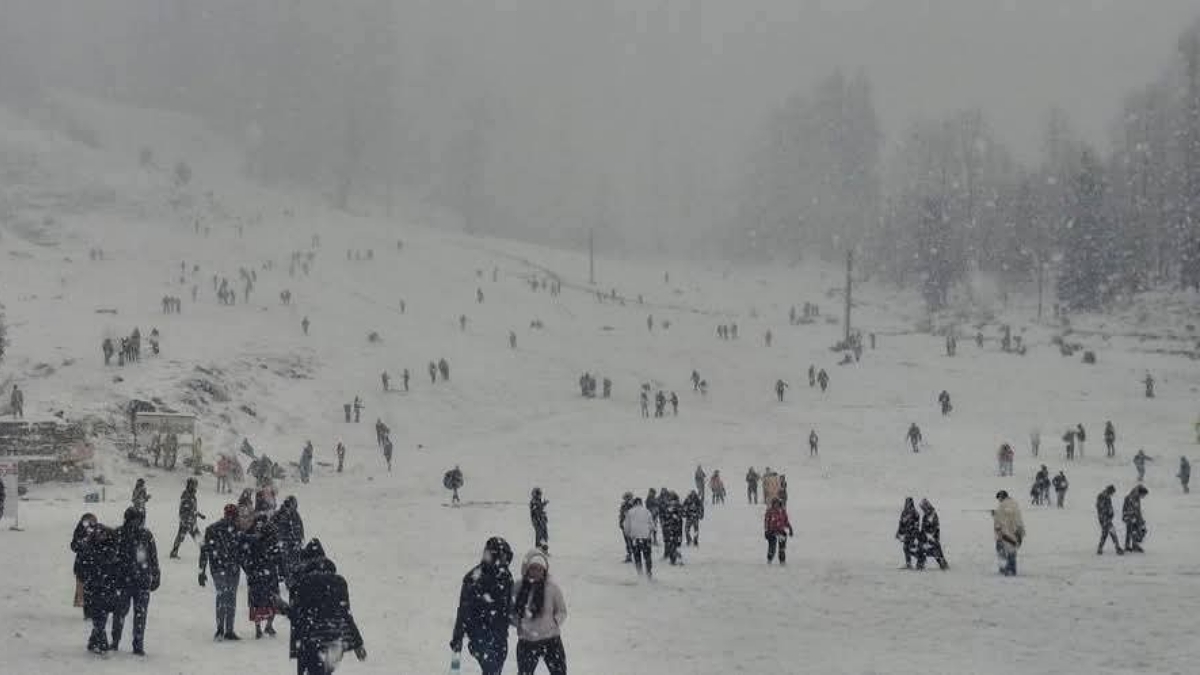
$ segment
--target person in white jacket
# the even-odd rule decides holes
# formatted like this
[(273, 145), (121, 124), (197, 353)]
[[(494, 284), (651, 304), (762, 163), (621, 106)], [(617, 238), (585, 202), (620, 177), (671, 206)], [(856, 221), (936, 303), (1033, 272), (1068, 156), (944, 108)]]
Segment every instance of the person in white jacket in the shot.
[(645, 573), (648, 578), (652, 577), (652, 554), (651, 545), (654, 529), (654, 522), (653, 517), (640, 498), (634, 498), (632, 507), (626, 512), (623, 527), (625, 536), (631, 543), (631, 549), (637, 573), (641, 575), (644, 565)]
[(1023, 542), (1025, 531), (1021, 514), (1018, 506), (1015, 500), (1011, 499), (1006, 491), (1002, 490), (995, 494), (999, 504), (993, 512), (994, 528), (997, 555), (1001, 562), (1000, 573), (1006, 576), (1017, 576), (1017, 553)]
[(517, 657), (518, 675), (533, 675), (539, 661), (544, 660), (550, 675), (566, 675), (567, 671), (565, 652), (561, 638), (561, 628), (567, 616), (567, 609), (561, 590), (548, 574), (548, 555), (540, 550), (535, 549), (527, 554), (522, 565), (522, 579), (515, 584), (511, 619), (518, 632)]

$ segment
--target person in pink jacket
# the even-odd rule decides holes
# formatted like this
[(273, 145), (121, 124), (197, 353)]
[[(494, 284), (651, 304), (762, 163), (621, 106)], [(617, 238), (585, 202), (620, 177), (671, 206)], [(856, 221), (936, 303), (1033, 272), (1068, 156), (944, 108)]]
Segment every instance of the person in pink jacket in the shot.
[(522, 565), (521, 580), (515, 583), (511, 619), (518, 632), (517, 657), (518, 675), (533, 675), (540, 660), (544, 661), (550, 675), (566, 675), (567, 669), (565, 652), (561, 638), (561, 628), (567, 616), (567, 611), (562, 591), (549, 575), (548, 555), (540, 550), (533, 550), (527, 554)]

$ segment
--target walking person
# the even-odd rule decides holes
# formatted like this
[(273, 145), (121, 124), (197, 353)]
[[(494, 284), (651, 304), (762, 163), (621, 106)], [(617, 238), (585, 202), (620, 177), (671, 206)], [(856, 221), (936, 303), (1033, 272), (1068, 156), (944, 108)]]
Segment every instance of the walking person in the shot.
[(242, 539), (238, 524), (238, 506), (228, 503), (223, 510), (223, 518), (206, 528), (199, 564), (199, 586), (204, 587), (207, 583), (207, 572), (211, 570), (216, 594), (216, 624), (215, 641), (241, 640), (234, 630), (237, 595), (243, 561)]
[(707, 475), (700, 464), (698, 464), (694, 476), (694, 484), (701, 500), (704, 500), (706, 492), (706, 483)]
[(1065, 495), (1068, 489), (1069, 485), (1068, 481), (1063, 470), (1062, 470), (1052, 479), (1052, 484), (1056, 494), (1056, 505), (1061, 510), (1064, 506)]
[(536, 548), (544, 552), (548, 551), (548, 520), (546, 509), (548, 502), (544, 499), (541, 487), (532, 488), (529, 506), (531, 521), (534, 531)]
[(1005, 576), (1017, 576), (1017, 554), (1025, 536), (1025, 529), (1019, 508), (1015, 500), (1011, 499), (1006, 491), (1002, 490), (995, 495), (999, 505), (993, 512), (993, 527), (997, 554), (1002, 563), (1000, 573)]
[(280, 547), (280, 566), (285, 582), (291, 575), (294, 568), (299, 560), (301, 550), (305, 540), (305, 533), (303, 520), (298, 511), (298, 499), (294, 496), (290, 495), (283, 500), (282, 505), (271, 518)]
[[(75, 590), (73, 606), (81, 609), (85, 608), (84, 601), (84, 585), (83, 580), (90, 561), (91, 550), (89, 546), (90, 538), (97, 526), (97, 520), (95, 515), (91, 513), (85, 513), (80, 519), (74, 530), (70, 544), (70, 549), (75, 555), (73, 570), (75, 581)], [(85, 609), (84, 610), (84, 619), (90, 618)]]
[(633, 507), (636, 500), (632, 492), (625, 492), (619, 507), (618, 520), (618, 528), (621, 532), (624, 540), (626, 556), (623, 562), (628, 563), (633, 563), (633, 542), (626, 533), (626, 518), (629, 510)]
[(150, 498), (145, 483), (144, 479), (140, 478), (136, 481), (131, 500), (133, 507), (144, 514), (146, 504)]
[(1133, 459), (1133, 463), (1137, 471), (1138, 478), (1137, 479), (1139, 483), (1143, 482), (1145, 474), (1146, 462), (1153, 462), (1153, 458), (1145, 454), (1144, 449), (1140, 449)]
[(145, 656), (144, 643), (150, 594), (159, 588), (161, 576), (153, 534), (144, 527), (145, 510), (131, 507), (125, 511), (123, 524), (116, 532), (120, 576), (118, 597), (113, 616), (110, 650), (116, 651), (121, 640), (125, 618), (132, 607), (134, 616), (133, 623), (132, 652), (136, 655)]
[(1148, 493), (1148, 489), (1139, 483), (1126, 497), (1123, 503), (1122, 516), (1126, 528), (1125, 547), (1128, 552), (1144, 553), (1141, 544), (1147, 534), (1147, 530), (1141, 509), (1141, 501)]
[(85, 617), (91, 619), (92, 628), (87, 645), (87, 650), (98, 655), (113, 649), (106, 633), (109, 616), (115, 612), (120, 601), (121, 571), (116, 531), (97, 523), (84, 541), (84, 563), (81, 570), (83, 582), (83, 605)]
[(1116, 437), (1114, 425), (1110, 420), (1105, 423), (1104, 437), (1106, 448), (1107, 457), (1115, 457), (1115, 443)]
[(700, 523), (704, 516), (704, 500), (697, 491), (692, 491), (684, 501), (682, 507), (682, 514), (684, 519), (686, 544), (690, 546), (699, 546), (699, 538)]
[(169, 557), (173, 559), (179, 559), (179, 547), (186, 536), (190, 536), (194, 542), (199, 534), (197, 519), (206, 519), (205, 515), (198, 511), (196, 490), (197, 492), (198, 482), (195, 478), (188, 478), (185, 484), (185, 489), (181, 495), (178, 513), (179, 523), (177, 534)]
[(786, 565), (786, 543), (789, 536), (794, 536), (794, 531), (790, 523), (786, 509), (782, 501), (776, 497), (764, 514), (764, 536), (767, 542), (767, 561), (770, 565), (778, 552), (779, 565)]
[(508, 654), (508, 639), (514, 582), (509, 567), (513, 557), (511, 546), (501, 537), (491, 537), (486, 541), (480, 562), (463, 577), (456, 617), (450, 647), (456, 658), (461, 653), (464, 637), (466, 637), (468, 651), (478, 663), (483, 675), (500, 675)]
[(314, 539), (305, 550), (305, 560), (289, 590), (289, 600), (285, 602), (277, 597), (275, 603), (278, 610), (288, 618), (292, 626), (289, 653), (290, 657), (297, 660), (298, 675), (329, 675), (335, 671), (345, 652), (353, 652), (360, 661), (366, 660), (367, 656), (363, 639), (351, 612), (347, 583), (331, 560), (326, 557), (318, 540)]
[(514, 600), (510, 615), (518, 633), (517, 653), (518, 675), (534, 675), (539, 661), (544, 661), (550, 675), (567, 675), (566, 655), (561, 638), (561, 629), (567, 617), (567, 609), (562, 590), (549, 575), (549, 564), (547, 555), (538, 549), (528, 553), (522, 565), (521, 578), (514, 586)]
[(24, 395), (17, 385), (14, 384), (10, 398), (10, 409), (13, 417), (23, 419), (23, 411)]
[(927, 499), (923, 499), (920, 504), (922, 515), (920, 530), (920, 546), (917, 561), (917, 569), (924, 569), (927, 557), (933, 557), (941, 570), (947, 570), (949, 566), (946, 560), (940, 540), (940, 519), (932, 504)]
[(623, 520), (623, 533), (628, 543), (636, 570), (639, 575), (644, 571), (647, 578), (652, 578), (652, 542), (654, 530), (654, 517), (639, 498), (634, 498)]
[(1124, 551), (1120, 545), (1114, 525), (1114, 508), (1112, 502), (1112, 498), (1116, 491), (1115, 486), (1109, 485), (1098, 494), (1096, 500), (1096, 511), (1101, 532), (1101, 536), (1096, 555), (1102, 555), (1105, 543), (1111, 537), (1117, 555), (1123, 555)]
[(1177, 477), (1180, 481), (1184, 494), (1189, 494), (1190, 471), (1190, 463), (1186, 456), (1181, 456), (1180, 461), (1180, 466)]
[(905, 563), (905, 569), (912, 569), (914, 558), (920, 559), (921, 553), (920, 539), (921, 525), (920, 516), (917, 510), (913, 498), (906, 497), (900, 518), (898, 528), (895, 536), (897, 540), (901, 542)]
[(808, 438), (809, 443), (810, 457), (818, 456), (819, 448), (818, 446), (819, 440), (817, 433), (814, 429), (810, 431), (809, 440)]
[(760, 477), (758, 473), (751, 466), (746, 474), (747, 494), (748, 503), (758, 504), (758, 489)]

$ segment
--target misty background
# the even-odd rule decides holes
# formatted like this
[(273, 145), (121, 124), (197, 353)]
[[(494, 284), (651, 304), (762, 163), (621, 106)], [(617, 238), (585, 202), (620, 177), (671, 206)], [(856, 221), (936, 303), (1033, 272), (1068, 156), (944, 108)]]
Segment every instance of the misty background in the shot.
[(0, 13), (0, 104), (32, 107), (45, 91), (62, 87), (128, 105), (171, 109), (195, 115), (244, 149), (246, 176), (263, 183), (312, 189), (342, 208), (404, 217), (407, 204), (434, 205), (449, 215), (447, 227), (580, 248), (592, 229), (598, 249), (621, 255), (656, 254), (795, 260), (857, 253), (862, 273), (919, 285), (934, 308), (946, 302), (956, 283), (974, 271), (992, 272), (1017, 285), (1052, 274), (1072, 306), (1097, 306), (1117, 294), (1172, 279), (1200, 283), (1187, 251), (1199, 252), (1200, 105), (1184, 36), (1198, 26), (1195, 1), (1011, 0), (596, 0), (338, 0), (4, 0)]

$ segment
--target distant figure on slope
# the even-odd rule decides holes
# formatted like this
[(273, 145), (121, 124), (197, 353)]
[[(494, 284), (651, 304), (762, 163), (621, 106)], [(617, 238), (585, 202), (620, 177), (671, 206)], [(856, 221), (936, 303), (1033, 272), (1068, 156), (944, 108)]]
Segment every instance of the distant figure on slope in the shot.
[(532, 491), (529, 505), (531, 521), (535, 536), (535, 547), (544, 552), (548, 552), (548, 518), (546, 512), (547, 501), (543, 499), (541, 488), (535, 487)]
[(1186, 456), (1181, 456), (1180, 461), (1180, 467), (1176, 477), (1179, 479), (1184, 493), (1189, 494), (1190, 471), (1190, 463)]
[(817, 382), (823, 394), (826, 392), (829, 385), (829, 377), (824, 369), (820, 369), (817, 375)]
[(711, 504), (719, 504), (725, 504), (726, 489), (719, 470), (715, 470), (710, 479)]
[(454, 468), (446, 472), (443, 479), (443, 484), (445, 488), (452, 491), (452, 504), (457, 505), (461, 502), (458, 491), (463, 487), (464, 481), (463, 473), (457, 464)]
[(1060, 509), (1064, 508), (1065, 495), (1068, 489), (1069, 485), (1068, 481), (1063, 470), (1059, 470), (1061, 471), (1053, 478), (1052, 482), (1056, 495), (1056, 507)]
[(760, 476), (751, 466), (747, 472), (745, 480), (747, 484), (747, 495), (748, 503), (758, 504), (758, 491)]
[(1145, 397), (1148, 398), (1155, 398), (1154, 380), (1152, 376), (1148, 373), (1144, 377)]
[(1116, 435), (1114, 426), (1111, 420), (1105, 423), (1104, 437), (1107, 453), (1107, 457), (1115, 457), (1115, 445)]
[(922, 435), (920, 430), (914, 421), (910, 426), (907, 432), (906, 437), (911, 446), (914, 453), (918, 453), (920, 444), (922, 443)]
[(1137, 471), (1138, 477), (1137, 479), (1140, 484), (1144, 480), (1145, 472), (1146, 462), (1152, 462), (1153, 458), (1145, 454), (1144, 449), (1140, 449), (1133, 459), (1133, 463)]
[(302, 320), (301, 325), (303, 333), (306, 337), (309, 333), (309, 329), (310, 323), (309, 319), (306, 315)]
[(949, 394), (946, 390), (942, 390), (938, 397), (938, 401), (940, 405), (941, 413), (944, 416), (948, 416), (952, 409), (951, 398)]
[(679, 399), (676, 393), (672, 392), (669, 397), (669, 401), (672, 407), (673, 416), (678, 416)]
[(785, 392), (789, 385), (781, 379), (778, 379), (775, 384), (775, 391), (777, 395), (778, 400), (780, 403), (784, 402), (784, 398)]
[(697, 491), (702, 500), (704, 499), (705, 493), (707, 475), (700, 464), (698, 464), (694, 473), (694, 482)]
[(700, 523), (704, 516), (704, 499), (697, 491), (692, 490), (684, 501), (682, 507), (682, 512), (685, 524), (685, 534), (687, 546), (699, 546), (699, 539)]
[(641, 412), (643, 418), (650, 418), (649, 409), (649, 393), (644, 389), (640, 393)]
[(818, 456), (819, 450), (819, 438), (814, 428), (810, 433), (808, 441), (809, 441), (810, 457)]

